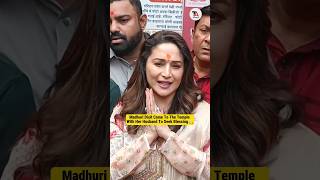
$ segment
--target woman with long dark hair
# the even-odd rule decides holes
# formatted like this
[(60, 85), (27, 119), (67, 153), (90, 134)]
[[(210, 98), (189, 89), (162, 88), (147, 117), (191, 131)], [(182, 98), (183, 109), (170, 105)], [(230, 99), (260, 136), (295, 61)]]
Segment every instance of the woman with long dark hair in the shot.
[(97, 0), (93, 1), (89, 0), (83, 0), (78, 2), (82, 16), (77, 29), (65, 53), (63, 58), (56, 68), (56, 78), (55, 82), (52, 86), (44, 103), (35, 115), (33, 123), (33, 128), (29, 128), (13, 149), (8, 163), (5, 169), (1, 179), (9, 180), (14, 178), (14, 173), (16, 180), (20, 178), (21, 172), (25, 172), (31, 169), (33, 175), (40, 176), (42, 180), (49, 178), (50, 169), (55, 166), (108, 166), (107, 157), (108, 151), (106, 137), (108, 117), (107, 113), (108, 109), (108, 79), (106, 75), (108, 66), (106, 44), (107, 40), (106, 23), (104, 18), (106, 5), (104, 1)]
[[(197, 88), (193, 78), (194, 71), (191, 54), (184, 40), (178, 33), (167, 31), (161, 31), (154, 34), (145, 41), (132, 76), (118, 106), (116, 106), (111, 117), (110, 151), (111, 159), (111, 179), (129, 178), (136, 179), (174, 179), (178, 180), (187, 179), (191, 179), (195, 177), (199, 179), (209, 179), (210, 112), (209, 108), (209, 104), (202, 100), (201, 91)], [(127, 126), (124, 120), (127, 114), (147, 114), (159, 113), (172, 114), (194, 114), (195, 118), (194, 125), (188, 126)]]
[[(289, 167), (294, 168), (296, 155), (304, 156), (304, 152), (295, 147), (302, 145), (308, 148), (305, 152), (312, 152), (312, 150), (319, 150), (319, 141), (315, 135), (299, 122), (299, 110), (294, 97), (290, 92), (289, 87), (283, 82), (279, 80), (268, 58), (268, 52), (266, 46), (267, 40), (270, 34), (270, 23), (267, 14), (267, 10), (268, 4), (266, 0), (248, 0), (244, 1), (236, 0), (218, 0), (213, 2), (213, 14), (212, 19), (214, 40), (213, 43), (213, 77), (212, 90), (214, 110), (213, 125), (213, 135), (212, 139), (214, 143), (212, 154), (213, 160), (212, 162), (213, 166), (269, 166), (271, 169), (271, 177), (283, 177), (281, 179), (288, 179), (287, 176), (293, 173), (287, 171)], [(284, 176), (280, 176), (275, 169), (281, 165), (288, 168), (282, 169), (279, 173), (289, 173)], [(286, 160), (291, 162), (288, 167)], [(291, 159), (287, 159), (289, 154), (291, 155)], [(310, 164), (317, 161), (311, 160)]]

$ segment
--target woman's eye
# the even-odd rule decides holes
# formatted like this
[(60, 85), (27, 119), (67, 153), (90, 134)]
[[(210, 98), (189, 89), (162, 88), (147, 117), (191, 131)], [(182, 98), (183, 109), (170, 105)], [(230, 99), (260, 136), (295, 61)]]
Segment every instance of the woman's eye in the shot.
[(155, 66), (159, 67), (163, 64), (160, 63), (154, 63)]
[(175, 69), (177, 69), (181, 68), (181, 65), (173, 65), (171, 66)]

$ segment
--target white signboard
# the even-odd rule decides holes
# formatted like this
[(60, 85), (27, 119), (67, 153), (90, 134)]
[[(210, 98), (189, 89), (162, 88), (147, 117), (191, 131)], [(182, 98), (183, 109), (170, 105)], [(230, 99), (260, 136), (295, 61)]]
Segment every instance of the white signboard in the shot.
[(172, 1), (164, 0), (141, 0), (142, 7), (143, 11), (143, 14), (146, 14), (148, 18), (147, 25), (145, 31), (151, 34), (158, 31), (163, 30), (171, 30), (179, 33), (182, 34), (183, 26), (183, 1), (177, 0), (170, 0)]
[(200, 7), (198, 8), (210, 5), (210, 1), (208, 0), (185, 0), (185, 6), (188, 7)]

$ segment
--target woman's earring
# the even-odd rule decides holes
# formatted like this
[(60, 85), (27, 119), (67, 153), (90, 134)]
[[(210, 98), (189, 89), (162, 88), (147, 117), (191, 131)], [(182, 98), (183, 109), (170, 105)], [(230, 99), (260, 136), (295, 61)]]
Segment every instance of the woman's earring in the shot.
[(197, 96), (197, 100), (200, 101), (201, 99), (201, 94), (198, 94)]
[(161, 113), (161, 111), (159, 107), (157, 106), (155, 107), (155, 111), (157, 114)]

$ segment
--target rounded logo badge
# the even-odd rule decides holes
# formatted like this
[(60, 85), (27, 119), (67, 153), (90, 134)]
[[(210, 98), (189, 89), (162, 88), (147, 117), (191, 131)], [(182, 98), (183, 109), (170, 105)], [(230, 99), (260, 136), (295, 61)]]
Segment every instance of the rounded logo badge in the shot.
[(202, 15), (202, 13), (200, 9), (198, 8), (192, 8), (189, 13), (190, 18), (194, 21), (196, 21), (200, 19)]

